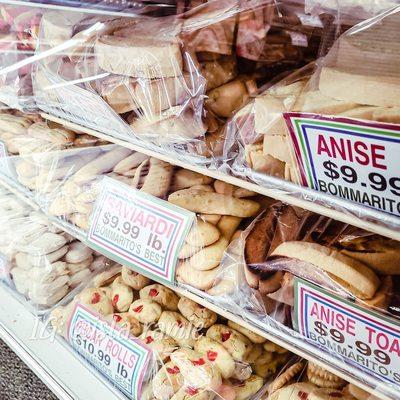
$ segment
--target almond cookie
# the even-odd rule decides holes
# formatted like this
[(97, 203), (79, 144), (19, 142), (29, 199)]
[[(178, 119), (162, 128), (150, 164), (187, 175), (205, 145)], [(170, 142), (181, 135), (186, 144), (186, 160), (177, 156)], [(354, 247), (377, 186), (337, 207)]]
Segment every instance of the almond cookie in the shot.
[(136, 272), (125, 266), (122, 266), (122, 279), (125, 284), (130, 286), (131, 287), (136, 290), (140, 290), (141, 289), (150, 283), (150, 279)]
[(228, 326), (234, 329), (242, 334), (248, 338), (252, 343), (257, 344), (261, 344), (267, 341), (265, 338), (253, 332), (246, 328), (245, 328), (238, 324), (232, 321), (228, 321)]
[(143, 324), (150, 324), (159, 320), (160, 316), (161, 316), (162, 310), (161, 306), (157, 303), (153, 301), (146, 299), (138, 299), (131, 304), (129, 308), (129, 312)]
[(217, 319), (217, 315), (216, 313), (185, 297), (180, 297), (178, 304), (178, 308), (182, 315), (197, 328), (200, 329), (208, 328), (215, 323)]
[(301, 242), (294, 241), (292, 242), (285, 242), (280, 245), (273, 251), (272, 256), (281, 256), (293, 258), (305, 262), (307, 262), (328, 273), (330, 277), (348, 290), (352, 294), (361, 299), (372, 299), (380, 284), (380, 280), (372, 270), (362, 263), (340, 253), (334, 249), (323, 246), (315, 243)]
[(264, 351), (255, 362), (251, 364), (254, 371), (257, 375), (263, 377), (264, 379), (271, 375), (276, 371), (278, 364), (278, 359), (274, 357), (274, 353)]
[(178, 346), (175, 340), (162, 332), (158, 330), (146, 330), (141, 334), (140, 338), (146, 345), (156, 352), (158, 357), (164, 362), (170, 357), (171, 353), (178, 349)]
[(251, 351), (248, 354), (245, 360), (244, 361), (251, 364), (255, 362), (256, 362), (257, 358), (260, 357), (263, 352), (263, 348), (262, 345), (258, 344), (254, 344), (252, 347)]
[(135, 318), (129, 313), (125, 312), (126, 313), (115, 313), (107, 316), (106, 320), (112, 323), (116, 323), (121, 327), (124, 332), (129, 332), (135, 337), (139, 336), (142, 332), (142, 326), (139, 321)]
[(263, 379), (260, 377), (256, 375), (252, 375), (251, 377), (246, 380), (237, 384), (234, 384), (233, 387), (235, 391), (236, 395), (235, 400), (244, 400), (248, 399), (254, 395), (262, 388), (263, 384)]
[(78, 301), (86, 305), (98, 313), (103, 315), (107, 315), (113, 313), (114, 309), (110, 299), (108, 298), (104, 289), (100, 288), (85, 288), (78, 296)]
[(155, 399), (160, 400), (170, 399), (179, 389), (184, 383), (184, 378), (181, 373), (178, 365), (174, 361), (170, 361), (163, 365), (157, 373), (152, 380), (152, 389), (153, 395)]
[(206, 333), (207, 337), (216, 341), (224, 346), (232, 356), (236, 360), (242, 361), (245, 360), (252, 349), (252, 345), (249, 339), (237, 331), (225, 325), (221, 324), (215, 324), (208, 329)]
[(222, 382), (221, 375), (218, 369), (214, 366), (199, 353), (188, 348), (182, 348), (171, 354), (171, 361), (175, 363), (179, 368), (181, 373), (184, 378), (184, 383), (186, 387), (190, 387), (195, 389), (215, 391), (219, 387)]
[(235, 368), (235, 361), (227, 350), (219, 343), (213, 340), (206, 337), (202, 336), (195, 342), (194, 349), (208, 360), (210, 363), (215, 365), (219, 370), (223, 379), (230, 378), (234, 374)]
[(170, 289), (160, 284), (153, 284), (145, 287), (140, 290), (139, 295), (141, 299), (149, 299), (156, 302), (161, 305), (163, 309), (170, 311), (178, 311), (178, 305), (179, 297)]
[(271, 383), (268, 389), (269, 394), (271, 394), (278, 390), (282, 388), (304, 369), (304, 363), (299, 361), (294, 364), (290, 367), (288, 368), (281, 374)]
[(133, 301), (133, 292), (131, 287), (122, 283), (120, 279), (119, 281), (115, 280), (111, 287), (111, 299), (113, 307), (119, 312), (124, 312), (128, 310)]
[(159, 319), (158, 324), (159, 329), (163, 332), (170, 336), (181, 346), (186, 346), (193, 347), (196, 339), (198, 338), (198, 333), (195, 327), (185, 318), (179, 313), (171, 311), (163, 311)]

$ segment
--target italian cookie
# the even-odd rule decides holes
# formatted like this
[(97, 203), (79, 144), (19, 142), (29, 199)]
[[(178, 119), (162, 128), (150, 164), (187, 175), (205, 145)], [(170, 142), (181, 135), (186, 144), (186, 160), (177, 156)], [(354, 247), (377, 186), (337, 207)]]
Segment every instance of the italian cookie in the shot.
[(209, 338), (202, 336), (195, 342), (194, 349), (208, 360), (212, 364), (216, 366), (219, 370), (223, 379), (228, 379), (234, 374), (235, 370), (235, 362), (233, 358), (227, 350), (219, 343)]
[(177, 311), (178, 307), (179, 297), (170, 289), (160, 284), (153, 284), (145, 287), (140, 290), (139, 294), (140, 298), (145, 299), (149, 299), (158, 303), (166, 310), (171, 311)]
[(123, 312), (125, 313), (115, 313), (108, 316), (107, 316), (106, 320), (116, 323), (121, 327), (123, 331), (127, 331), (130, 332), (133, 336), (138, 337), (136, 336), (142, 335), (141, 334), (143, 330), (142, 326), (138, 320), (129, 313), (127, 312)]
[(250, 398), (254, 395), (262, 388), (263, 384), (263, 379), (260, 377), (256, 375), (251, 375), (248, 379), (238, 384), (233, 385), (236, 395), (235, 400), (245, 400)]
[(101, 288), (85, 288), (78, 296), (78, 301), (86, 305), (98, 313), (102, 315), (107, 315), (113, 313), (114, 309), (112, 305), (111, 301), (107, 296), (105, 290)]
[(129, 312), (143, 324), (150, 324), (158, 321), (162, 313), (162, 309), (160, 305), (153, 301), (146, 299), (138, 299), (131, 304), (129, 308)]
[(224, 346), (232, 356), (236, 360), (242, 361), (246, 359), (252, 348), (252, 345), (249, 339), (237, 331), (225, 325), (221, 324), (215, 324), (208, 329), (206, 333), (207, 337), (216, 341)]
[(200, 329), (208, 328), (214, 324), (217, 320), (217, 315), (216, 313), (185, 297), (180, 297), (177, 307), (183, 316), (197, 328)]
[(140, 290), (144, 287), (148, 285), (150, 283), (150, 279), (136, 272), (125, 266), (122, 266), (121, 274), (122, 278), (122, 281), (127, 285), (131, 287), (136, 290)]
[(179, 313), (171, 311), (163, 311), (159, 319), (158, 324), (159, 329), (163, 332), (171, 337), (181, 346), (186, 346), (193, 347), (196, 339), (198, 338), (198, 333), (195, 327), (185, 318)]

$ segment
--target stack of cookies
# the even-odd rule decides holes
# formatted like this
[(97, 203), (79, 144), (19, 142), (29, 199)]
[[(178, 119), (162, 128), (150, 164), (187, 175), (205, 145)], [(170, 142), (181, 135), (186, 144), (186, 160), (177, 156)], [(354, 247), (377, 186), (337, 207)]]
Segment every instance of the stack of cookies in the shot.
[(213, 286), (218, 274), (220, 262), (229, 243), (237, 237), (239, 228), (257, 214), (260, 208), (259, 202), (252, 199), (255, 193), (191, 171), (174, 167), (170, 164), (128, 149), (117, 146), (106, 146), (54, 153), (55, 159), (48, 157), (41, 167), (39, 174), (31, 179), (31, 185), (40, 201), (45, 204), (50, 214), (64, 219), (85, 230), (89, 229), (89, 220), (104, 176), (110, 177), (139, 190), (165, 200), (175, 205), (196, 213), (197, 217), (194, 226), (187, 236), (179, 254), (179, 264), (177, 268), (177, 280), (203, 290), (208, 290)]
[(268, 306), (268, 313), (273, 314), (281, 303), (293, 307), (293, 275), (299, 276), (331, 289), (365, 306), (385, 312), (398, 313), (398, 297), (394, 283), (400, 273), (396, 260), (400, 247), (398, 242), (332, 220), (314, 213), (277, 202), (266, 211), (265, 216), (257, 222), (251, 230), (246, 240), (245, 251), (246, 264), (244, 268), (247, 283), (264, 297)]
[(255, 395), (286, 361), (290, 356), (289, 352), (267, 341), (263, 338), (236, 324), (225, 320), (212, 311), (185, 297), (180, 297), (170, 289), (160, 284), (153, 284), (146, 278), (125, 267), (115, 267), (94, 277), (92, 285), (79, 293), (71, 303), (53, 310), (50, 321), (58, 333), (65, 335), (67, 322), (76, 304), (80, 303), (99, 314), (111, 324), (116, 324), (141, 340), (154, 351), (154, 355), (158, 362), (158, 369), (151, 381), (146, 383), (141, 398), (162, 400), (194, 397), (209, 400), (216, 398), (246, 400)]
[(262, 399), (269, 400), (333, 400), (337, 399), (350, 400), (376, 400), (377, 398), (352, 384), (348, 384), (346, 381), (312, 362), (298, 361), (284, 369), (280, 374), (268, 387), (268, 395)]

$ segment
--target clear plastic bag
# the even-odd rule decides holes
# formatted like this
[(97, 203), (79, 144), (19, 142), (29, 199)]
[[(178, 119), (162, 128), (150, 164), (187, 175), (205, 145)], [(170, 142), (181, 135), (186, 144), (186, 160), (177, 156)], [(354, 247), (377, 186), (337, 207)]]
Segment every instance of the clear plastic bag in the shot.
[[(341, 359), (346, 364), (359, 369), (365, 367), (362, 363), (352, 359), (350, 355), (326, 344), (329, 340), (324, 331), (318, 330), (318, 326), (336, 331), (340, 337), (335, 344), (351, 347), (351, 334), (346, 335), (346, 328), (342, 329), (327, 317), (330, 304), (336, 305), (334, 315), (341, 319), (343, 310), (347, 310), (349, 319), (356, 319), (357, 313), (364, 313), (374, 321), (386, 321), (394, 330), (399, 324), (399, 309), (398, 276), (400, 272), (398, 265), (399, 242), (350, 226), (302, 209), (274, 201), (266, 207), (265, 212), (244, 231), (236, 242), (231, 244), (225, 254), (219, 279), (227, 290), (223, 293), (217, 293), (216, 300), (229, 309), (242, 312), (249, 320), (263, 328), (268, 327), (291, 342), (308, 345), (320, 356), (326, 353), (329, 357)], [(312, 295), (321, 296), (321, 303), (315, 300), (316, 308), (303, 307), (305, 301), (301, 289), (312, 288)], [(396, 382), (387, 382), (384, 376), (375, 374), (382, 386), (382, 392), (396, 390)], [(369, 341), (363, 338), (364, 325), (356, 323), (355, 334), (360, 344)], [(305, 331), (301, 321), (306, 321), (310, 329)], [(318, 322), (314, 331), (314, 316)], [(372, 338), (368, 346), (375, 346)], [(321, 315), (314, 312), (321, 309)], [(371, 370), (365, 371), (372, 374)]]
[[(398, 181), (395, 173), (391, 176), (391, 168), (396, 169), (397, 157), (389, 152), (393, 144), (398, 143), (398, 69), (394, 66), (398, 63), (397, 23), (400, 12), (398, 7), (360, 23), (344, 33), (332, 46), (326, 56), (288, 76), (262, 93), (250, 104), (238, 112), (227, 126), (224, 154), (221, 169), (252, 180), (262, 186), (291, 194), (395, 229), (399, 227), (399, 206), (396, 188)], [(375, 138), (362, 136), (362, 129), (384, 132), (391, 131), (392, 142), (383, 142)], [(368, 151), (375, 146), (384, 152), (383, 164)], [(321, 144), (324, 138), (327, 142), (327, 148), (319, 147), (314, 153), (314, 137)], [(330, 124), (343, 132), (339, 138), (326, 127)], [(357, 155), (357, 146), (366, 147), (365, 159)], [(319, 133), (313, 136), (307, 122)], [(339, 149), (345, 142), (347, 146), (346, 150)], [(313, 192), (298, 185), (318, 190)]]
[[(222, 128), (227, 118), (247, 102), (259, 87), (281, 73), (292, 70), (316, 58), (325, 35), (332, 22), (320, 20), (319, 26), (300, 19), (304, 12), (303, 4), (296, 2), (272, 2), (265, 0), (228, 1), (212, 1), (197, 6), (189, 5), (189, 10), (179, 15), (158, 17), (138, 15), (134, 18), (92, 18), (80, 19), (64, 14), (58, 16), (57, 29), (52, 29), (52, 15), (44, 15), (41, 25), (38, 51), (33, 61), (35, 97), (39, 108), (47, 112), (125, 140), (167, 153), (190, 157), (193, 162), (209, 163), (214, 152), (221, 154), (223, 139)], [(64, 33), (55, 37), (56, 32)]]
[(89, 248), (52, 224), (43, 213), (33, 210), (14, 195), (6, 192), (1, 197), (2, 232), (1, 237), (1, 254), (5, 256), (8, 263), (8, 276), (7, 283), (27, 300), (35, 312), (42, 313), (54, 306), (70, 292), (89, 277), (94, 270), (104, 267), (108, 262), (105, 257), (94, 252)]
[(293, 358), (280, 372), (273, 382), (268, 386), (268, 395), (262, 398), (266, 400), (300, 400), (310, 398), (331, 400), (330, 399), (340, 398), (346, 400), (376, 400), (377, 397), (351, 383), (348, 383), (343, 379), (316, 364), (300, 359)]
[[(116, 145), (100, 146), (71, 149), (14, 157), (13, 162), (19, 182), (29, 189), (34, 199), (49, 215), (59, 218), (78, 229), (81, 234), (87, 234), (91, 226), (91, 217), (96, 209), (106, 178), (110, 178), (133, 196), (143, 194), (152, 196), (147, 199), (154, 206), (158, 205), (163, 209), (176, 206), (181, 210), (192, 212), (190, 221), (194, 221), (190, 231), (178, 238), (180, 244), (176, 254), (176, 280), (201, 290), (207, 290), (213, 287), (224, 252), (240, 227), (245, 226), (259, 211), (260, 205), (255, 193), (242, 189), (194, 172), (173, 166), (168, 163)], [(123, 214), (110, 208), (111, 213), (104, 224), (123, 240), (130, 237), (138, 239), (139, 233), (147, 228), (147, 219), (137, 212), (137, 219), (128, 218), (125, 222)], [(148, 244), (147, 236), (143, 240), (143, 250)], [(135, 232), (128, 231), (136, 225)]]
[[(290, 353), (234, 323), (225, 320), (212, 311), (187, 298), (179, 296), (170, 289), (162, 285), (153, 283), (148, 279), (125, 267), (116, 266), (94, 277), (91, 283), (63, 305), (54, 309), (49, 316), (48, 320), (56, 331), (68, 339), (74, 329), (69, 320), (75, 312), (77, 304), (81, 304), (122, 333), (138, 338), (143, 345), (151, 349), (153, 361), (149, 365), (142, 387), (141, 399), (159, 399), (196, 398), (213, 399), (217, 396), (225, 400), (236, 398), (246, 400), (265, 392), (265, 386), (290, 357)], [(96, 345), (92, 338), (88, 335), (88, 342)]]

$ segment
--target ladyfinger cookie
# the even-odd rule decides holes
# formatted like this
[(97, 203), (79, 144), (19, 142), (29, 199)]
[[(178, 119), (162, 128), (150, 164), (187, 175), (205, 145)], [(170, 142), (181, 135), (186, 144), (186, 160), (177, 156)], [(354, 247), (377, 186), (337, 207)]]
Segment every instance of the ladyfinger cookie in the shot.
[(168, 201), (176, 205), (194, 212), (228, 215), (244, 218), (256, 215), (260, 207), (258, 203), (251, 200), (235, 198), (216, 193), (210, 193), (206, 192), (198, 193), (194, 192), (189, 189), (184, 189), (173, 193), (168, 197)]

